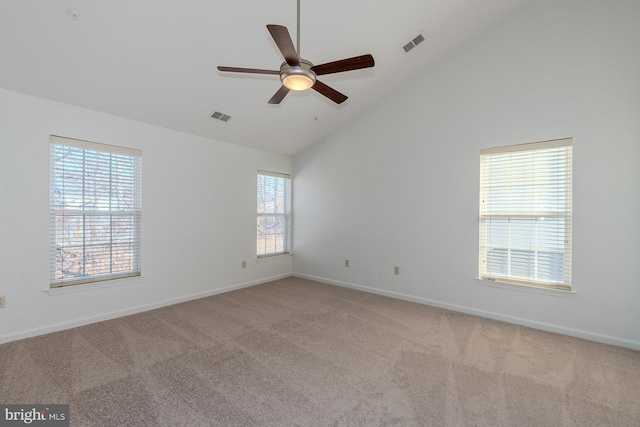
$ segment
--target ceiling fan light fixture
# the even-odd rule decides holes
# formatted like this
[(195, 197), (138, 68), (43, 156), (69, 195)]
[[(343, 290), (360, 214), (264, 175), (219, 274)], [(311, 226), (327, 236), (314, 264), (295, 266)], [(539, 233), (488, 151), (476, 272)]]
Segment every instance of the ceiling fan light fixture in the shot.
[(312, 87), (315, 83), (312, 78), (303, 74), (291, 74), (286, 76), (281, 80), (284, 86), (291, 90), (300, 91), (306, 90)]
[(302, 59), (300, 59), (300, 65), (296, 66), (292, 66), (285, 62), (281, 65), (280, 75), (281, 81), (284, 86), (291, 90), (297, 91), (301, 91), (309, 89), (315, 85), (316, 81), (316, 75), (310, 68), (314, 65), (310, 62)]

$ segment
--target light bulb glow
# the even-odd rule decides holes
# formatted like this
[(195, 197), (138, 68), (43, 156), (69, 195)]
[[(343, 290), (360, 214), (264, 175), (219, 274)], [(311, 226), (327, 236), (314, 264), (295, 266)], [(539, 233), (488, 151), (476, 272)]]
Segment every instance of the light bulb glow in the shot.
[(285, 77), (282, 81), (284, 86), (291, 90), (298, 91), (306, 90), (312, 87), (315, 83), (311, 78), (303, 74), (293, 74)]

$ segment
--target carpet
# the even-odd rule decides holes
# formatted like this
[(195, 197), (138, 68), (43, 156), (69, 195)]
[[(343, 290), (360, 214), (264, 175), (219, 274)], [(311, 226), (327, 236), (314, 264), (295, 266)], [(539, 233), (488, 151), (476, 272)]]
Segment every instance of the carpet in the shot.
[(71, 426), (582, 426), (640, 426), (640, 352), (293, 277), (125, 317), (0, 345), (0, 404), (69, 404)]

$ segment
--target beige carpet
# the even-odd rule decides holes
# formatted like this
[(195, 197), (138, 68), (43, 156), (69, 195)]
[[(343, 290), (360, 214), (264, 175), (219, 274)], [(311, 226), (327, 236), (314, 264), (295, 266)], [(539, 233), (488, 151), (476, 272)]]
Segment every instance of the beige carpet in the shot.
[(300, 279), (291, 278), (139, 314), (7, 344), (0, 345), (0, 403), (70, 403), (71, 426), (384, 426), (640, 426), (640, 352), (619, 348)]

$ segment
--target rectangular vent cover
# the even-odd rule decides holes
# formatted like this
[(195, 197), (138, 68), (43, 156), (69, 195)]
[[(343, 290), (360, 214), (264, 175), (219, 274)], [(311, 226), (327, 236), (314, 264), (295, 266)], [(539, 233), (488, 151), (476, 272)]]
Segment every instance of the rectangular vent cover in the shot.
[(406, 53), (407, 53), (413, 49), (418, 45), (424, 41), (425, 41), (425, 38), (422, 32), (419, 34), (410, 41), (403, 46), (402, 48), (405, 54)]
[(226, 122), (231, 118), (230, 116), (223, 113), (221, 113), (217, 111), (216, 111), (209, 117)]
[(425, 40), (425, 36), (424, 38), (423, 34), (419, 34), (419, 35), (415, 37), (412, 41), (416, 46)]

